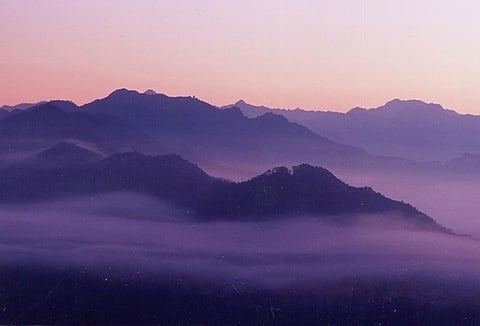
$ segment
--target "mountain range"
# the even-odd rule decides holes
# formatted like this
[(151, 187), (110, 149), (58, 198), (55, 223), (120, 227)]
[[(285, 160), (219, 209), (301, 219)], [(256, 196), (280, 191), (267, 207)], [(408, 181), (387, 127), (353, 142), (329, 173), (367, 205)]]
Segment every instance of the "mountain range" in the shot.
[[(124, 89), (118, 89), (107, 96), (81, 106), (68, 101), (51, 101), (3, 112), (0, 116), (0, 167), (28, 161), (30, 157), (65, 141), (93, 151), (102, 158), (118, 153), (135, 151), (153, 156), (174, 153), (198, 165), (209, 174), (233, 180), (247, 180), (275, 166), (294, 166), (307, 163), (325, 168), (344, 179), (359, 185), (367, 184), (398, 198), (411, 198), (386, 186), (385, 175), (392, 175), (412, 182), (427, 174), (451, 174), (478, 175), (480, 160), (473, 145), (480, 138), (472, 136), (468, 141), (462, 139), (477, 132), (475, 128), (478, 117), (458, 114), (436, 105), (415, 101), (394, 100), (379, 108), (368, 110), (358, 108), (346, 113), (273, 110), (263, 107), (252, 107), (243, 102), (221, 109), (192, 96), (170, 97), (151, 90), (145, 93)], [(355, 145), (359, 144), (371, 149), (368, 144), (378, 149), (381, 143), (385, 143), (385, 154), (405, 151), (421, 153), (431, 159), (439, 157), (432, 154), (435, 150), (445, 157), (466, 151), (473, 153), (461, 154), (443, 162), (419, 162), (398, 156), (375, 155)], [(314, 124), (320, 120), (326, 134), (320, 134), (306, 127), (309, 121)], [(78, 160), (67, 161), (58, 158), (59, 166), (73, 164)], [(292, 123), (288, 114), (303, 117)], [(35, 164), (44, 164), (38, 157)], [(445, 138), (437, 133), (446, 133)], [(400, 134), (407, 134), (403, 140)]]
[[(340, 213), (326, 206), (316, 207), (317, 198), (329, 197), (310, 185), (304, 193), (300, 177), (305, 170), (321, 171), (319, 166), (351, 184), (359, 186), (368, 185), (392, 198), (401, 199), (420, 207), (432, 216), (441, 216), (419, 195), (412, 195), (412, 191), (435, 187), (453, 180), (475, 181), (480, 171), (480, 156), (466, 143), (456, 152), (472, 151), (441, 162), (420, 162), (398, 156), (377, 155), (357, 146), (356, 142), (369, 137), (378, 144), (392, 138), (392, 151), (400, 146), (411, 152), (420, 152), (441, 126), (455, 126), (471, 134), (478, 117), (463, 115), (424, 102), (394, 100), (379, 108), (368, 110), (357, 108), (347, 113), (292, 111), (250, 107), (244, 102), (222, 109), (191, 96), (172, 97), (150, 90), (144, 93), (119, 88), (107, 96), (81, 106), (68, 101), (49, 101), (4, 112), (0, 117), (0, 184), (2, 201), (38, 200), (107, 191), (137, 191), (149, 193), (202, 216), (265, 216), (282, 212), (288, 215), (297, 212), (321, 214)], [(164, 180), (154, 166), (162, 166), (173, 152), (178, 162), (195, 162), (198, 171), (187, 178)], [(334, 204), (345, 212), (362, 212), (360, 205), (373, 200), (371, 209), (380, 211), (385, 203), (366, 189), (347, 201)], [(318, 117), (332, 117), (326, 130), (352, 136), (351, 144), (343, 139), (331, 139), (304, 125)], [(252, 190), (262, 183), (268, 190), (271, 181), (276, 188), (286, 190), (265, 194)], [(395, 128), (410, 135), (410, 142), (391, 136)], [(336, 191), (344, 198), (350, 198), (346, 187), (337, 186)], [(303, 115), (304, 120), (290, 121), (286, 113)], [(168, 187), (161, 191), (153, 180), (162, 180)], [(437, 144), (438, 148), (446, 158), (449, 148)], [(449, 203), (450, 209), (461, 209), (461, 202)], [(264, 171), (270, 169), (276, 177), (271, 180)], [(276, 166), (296, 166), (291, 170), (279, 168), (271, 170)], [(411, 136), (423, 131), (414, 143)], [(467, 136), (458, 131), (455, 140)], [(427, 149), (425, 156), (432, 156), (433, 149)], [(117, 179), (107, 180), (118, 170)], [(454, 134), (454, 127), (448, 127), (444, 130)], [(413, 119), (410, 133), (407, 120)], [(301, 194), (294, 201), (292, 193)], [(309, 173), (309, 178), (315, 178), (316, 173)], [(100, 181), (92, 183), (89, 177)], [(270, 206), (264, 203), (276, 202)], [(177, 175), (173, 169), (171, 175)]]
[[(92, 323), (92, 311), (98, 324), (114, 320), (169, 322), (185, 315), (185, 311), (198, 310), (204, 321), (226, 320), (225, 323), (238, 323), (238, 315), (268, 315), (268, 322), (286, 320), (286, 324), (298, 323), (298, 315), (313, 315), (316, 309), (330, 317), (332, 308), (348, 318), (338, 319), (341, 322), (359, 321), (356, 316), (372, 315), (372, 324), (388, 310), (394, 315), (425, 315), (425, 304), (435, 306), (433, 316), (424, 318), (426, 324), (444, 321), (448, 325), (477, 320), (465, 314), (465, 295), (473, 298), (478, 291), (465, 292), (466, 287), (475, 289), (479, 234), (477, 191), (480, 184), (480, 155), (471, 143), (456, 144), (462, 137), (473, 136), (476, 117), (465, 116), (418, 101), (394, 101), (371, 111), (358, 108), (345, 114), (295, 111), (306, 120), (291, 120), (290, 112), (262, 108), (256, 116), (241, 102), (228, 108), (219, 108), (194, 97), (170, 97), (151, 90), (143, 93), (120, 88), (105, 97), (79, 107), (71, 101), (50, 101), (0, 111), (0, 222), (2, 231), (2, 318), (10, 323), (54, 323), (58, 315), (62, 321)], [(210, 308), (223, 305), (227, 319), (212, 318)], [(378, 292), (379, 287), (389, 288), (398, 281), (398, 300), (392, 301), (392, 292)], [(453, 300), (451, 307), (459, 319), (446, 318), (444, 301)], [(439, 283), (453, 287), (438, 299)], [(331, 301), (332, 294), (345, 287), (341, 301)], [(291, 294), (298, 291), (306, 293), (300, 300), (309, 304), (292, 305), (299, 297)], [(312, 301), (312, 285), (323, 301)], [(436, 140), (442, 130), (453, 140)], [(314, 129), (315, 116), (326, 131)], [(468, 311), (475, 311), (476, 301), (469, 301)], [(93, 280), (83, 284), (76, 274)], [(349, 280), (365, 279), (365, 287)], [(335, 319), (319, 319), (317, 310), (313, 323)], [(437, 280), (424, 288), (425, 280)], [(432, 295), (424, 296), (425, 289), (431, 289)], [(276, 289), (266, 297), (265, 289)], [(145, 296), (138, 296), (137, 291), (147, 291)], [(248, 307), (232, 312), (231, 307)], [(145, 303), (155, 303), (145, 311)], [(371, 302), (377, 304), (373, 315)], [(278, 298), (286, 298), (280, 307)], [(98, 295), (99, 287), (107, 294)]]
[(18, 110), (19, 111), (23, 110), (42, 104), (46, 103), (46, 101), (39, 101), (41, 102), (33, 103), (22, 103), (14, 105), (6, 105), (0, 106), (0, 112), (3, 111), (11, 112), (14, 111)]
[(198, 164), (211, 174), (239, 180), (248, 178), (276, 165), (292, 166), (306, 162), (324, 167), (339, 173), (382, 171), (386, 173), (411, 172), (429, 173), (433, 172), (478, 173), (478, 160), (472, 159), (480, 150), (480, 137), (476, 136), (480, 127), (479, 117), (459, 114), (436, 105), (415, 101), (393, 100), (381, 107), (368, 110), (356, 108), (346, 113), (314, 111), (272, 109), (252, 106), (242, 101), (230, 106), (220, 109), (194, 97), (170, 97), (151, 90), (143, 93), (125, 89), (119, 89), (104, 98), (79, 106), (69, 101), (52, 101), (30, 106), (26, 104), (12, 111), (0, 110), (0, 165), (24, 158), (50, 147), (63, 140), (94, 148), (106, 156), (117, 152), (134, 151), (152, 155), (175, 153)]
[(4, 161), (12, 158), (21, 157), (29, 153), (41, 150), (63, 140), (70, 140), (87, 143), (102, 150), (109, 151), (116, 151), (124, 149), (141, 148), (150, 144), (153, 140), (142, 132), (130, 127), (126, 123), (106, 115), (91, 115), (76, 109), (75, 105), (70, 102), (53, 101), (28, 108), (21, 111), (12, 111), (0, 121), (0, 155)]
[[(59, 108), (66, 113), (81, 112), (93, 115), (114, 118), (133, 128), (122, 127), (128, 132), (135, 129), (155, 138), (162, 138), (166, 146), (165, 150), (176, 151), (181, 144), (186, 155), (190, 152), (198, 152), (198, 146), (206, 147), (202, 151), (218, 147), (230, 148), (234, 145), (238, 145), (238, 137), (244, 137), (240, 145), (247, 146), (248, 139), (258, 136), (258, 131), (253, 130), (256, 124), (259, 129), (269, 131), (260, 136), (271, 136), (276, 139), (287, 138), (295, 141), (295, 136), (312, 137), (303, 125), (325, 140), (330, 140), (338, 150), (340, 144), (345, 144), (359, 153), (360, 148), (378, 156), (388, 156), (419, 161), (441, 161), (445, 162), (461, 158), (465, 154), (480, 154), (480, 116), (459, 114), (452, 110), (448, 110), (437, 104), (426, 103), (418, 100), (393, 100), (380, 107), (371, 109), (355, 108), (345, 113), (326, 111), (317, 111), (277, 109), (251, 105), (242, 100), (234, 104), (223, 107), (222, 114), (213, 106), (194, 97), (171, 97), (149, 90), (143, 93), (119, 88), (108, 96), (79, 107), (69, 101), (42, 101), (38, 103), (24, 103), (13, 106), (4, 105), (0, 109), (0, 120), (19, 114), (22, 118), (17, 119), (30, 121), (39, 118), (26, 113), (47, 105)], [(0, 126), (0, 130), (4, 135), (10, 129), (18, 127)], [(282, 116), (299, 125), (288, 124), (278, 116)], [(63, 126), (51, 117), (46, 117), (53, 124)], [(23, 137), (21, 130), (23, 122), (18, 123), (20, 129), (17, 139)], [(115, 129), (115, 127), (98, 126), (102, 129)], [(212, 139), (222, 132), (221, 140)], [(35, 134), (26, 136), (44, 137), (44, 135)], [(72, 129), (72, 139), (78, 137)], [(29, 129), (35, 125), (28, 125), (23, 129)], [(252, 147), (259, 146), (258, 139)], [(44, 129), (44, 125), (39, 125), (38, 130)], [(266, 121), (271, 122), (268, 130)]]
[(309, 162), (325, 166), (348, 165), (355, 161), (369, 160), (370, 155), (362, 149), (333, 142), (296, 123), (292, 123), (282, 116), (270, 113), (251, 119), (247, 117), (237, 108), (223, 110), (193, 97), (171, 97), (151, 92), (144, 94), (120, 88), (108, 96), (79, 107), (70, 102), (60, 101), (48, 102), (22, 110), (12, 111), (0, 119), (0, 159), (11, 161), (52, 146), (62, 140), (85, 143), (107, 154), (132, 150), (154, 155), (159, 154), (176, 153), (213, 171), (236, 166), (249, 171), (241, 176), (251, 175), (277, 164), (291, 165)]
[(251, 119), (243, 115), (239, 108), (221, 110), (194, 97), (171, 97), (161, 94), (141, 94), (135, 91), (121, 89), (112, 93), (107, 97), (82, 106), (79, 110), (95, 115), (107, 114), (127, 123), (157, 139), (168, 150), (199, 162), (259, 163), (266, 163), (270, 166), (278, 162), (292, 163), (291, 158), (295, 157), (296, 162), (324, 160), (337, 163), (344, 162), (345, 158), (366, 157), (367, 153), (361, 149), (346, 145), (337, 144), (321, 136), (298, 124), (290, 122), (282, 116), (270, 113)]
[(403, 100), (395, 99), (379, 107), (371, 109), (355, 108), (345, 113), (325, 111), (310, 111), (299, 109), (292, 110), (280, 109), (273, 109), (263, 106), (257, 106), (251, 105), (242, 100), (224, 108), (239, 107), (245, 115), (252, 118), (270, 112), (284, 116), (290, 121), (298, 123), (307, 127), (311, 130), (336, 142), (360, 147), (375, 155), (392, 156), (421, 161), (448, 161), (461, 156), (466, 153), (480, 153), (480, 116), (460, 114), (452, 110), (445, 109), (439, 104), (426, 103), (418, 100)]
[(0, 202), (9, 203), (20, 203), (58, 199), (73, 196), (113, 192), (138, 192), (154, 196), (191, 213), (193, 217), (205, 220), (219, 219), (236, 221), (245, 220), (262, 220), (287, 216), (337, 216), (337, 221), (348, 220), (347, 214), (370, 213), (399, 213), (400, 219), (419, 227), (439, 231), (448, 232), (433, 220), (410, 205), (387, 198), (368, 187), (352, 187), (341, 181), (326, 169), (305, 164), (295, 166), (290, 170), (285, 167), (277, 167), (251, 179), (243, 182), (233, 182), (209, 176), (197, 166), (176, 155), (148, 156), (135, 152), (117, 153), (105, 158), (89, 150), (70, 143), (62, 142), (20, 163), (13, 164), (0, 171), (4, 177), (0, 180)]

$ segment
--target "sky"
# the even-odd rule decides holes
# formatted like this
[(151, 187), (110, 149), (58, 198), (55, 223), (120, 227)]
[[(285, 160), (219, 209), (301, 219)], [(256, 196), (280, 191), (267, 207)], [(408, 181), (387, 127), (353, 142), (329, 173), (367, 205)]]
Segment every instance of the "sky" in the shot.
[(428, 0), (419, 1), (349, 0), (326, 1), (246, 0), (163, 0), (159, 1), (109, 0), (0, 0), (0, 105), (54, 99), (69, 99), (81, 104), (103, 97), (115, 89), (124, 87), (141, 91), (151, 88), (168, 95), (193, 95), (215, 105), (225, 105), (241, 99), (253, 104), (285, 108), (323, 109), (345, 111), (355, 106), (378, 107), (392, 98), (415, 99), (438, 103), (464, 113), (480, 114), (480, 93), (477, 89), (480, 72), (480, 38), (479, 1), (460, 1)]

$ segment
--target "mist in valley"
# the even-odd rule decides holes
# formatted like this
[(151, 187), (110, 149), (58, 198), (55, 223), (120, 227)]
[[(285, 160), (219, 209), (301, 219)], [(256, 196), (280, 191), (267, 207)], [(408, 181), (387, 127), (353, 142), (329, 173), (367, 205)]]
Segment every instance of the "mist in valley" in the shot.
[[(173, 208), (148, 196), (130, 193), (118, 193), (78, 198), (59, 202), (26, 206), (2, 206), (0, 215), (1, 263), (5, 265), (15, 264), (42, 265), (57, 267), (98, 269), (102, 270), (112, 268), (117, 271), (149, 273), (154, 274), (175, 273), (215, 280), (242, 280), (253, 286), (296, 286), (300, 283), (317, 282), (324, 280), (338, 280), (345, 277), (395, 277), (411, 275), (435, 276), (440, 278), (461, 277), (476, 279), (480, 271), (477, 263), (480, 256), (480, 242), (471, 238), (433, 232), (423, 232), (404, 224), (393, 215), (377, 215), (322, 217), (283, 218), (266, 222), (198, 222), (186, 211)], [(331, 223), (336, 220), (348, 220), (348, 223)]]
[[(417, 170), (374, 169), (368, 168), (360, 168), (356, 165), (348, 166), (323, 165), (321, 161), (314, 164), (325, 167), (340, 179), (350, 185), (358, 187), (368, 186), (390, 198), (411, 204), (419, 210), (425, 213), (444, 226), (458, 233), (471, 235), (480, 239), (480, 202), (478, 192), (480, 185), (480, 177), (475, 173), (464, 173), (455, 171)], [(240, 164), (234, 169), (218, 164), (212, 164), (208, 162), (201, 162), (199, 166), (212, 175), (219, 176), (229, 180), (244, 181), (266, 170), (266, 166), (250, 163)], [(292, 159), (291, 165), (300, 164)]]
[(418, 209), (435, 219), (439, 223), (458, 233), (465, 234), (480, 238), (480, 204), (478, 190), (480, 186), (480, 179), (477, 175), (465, 174), (415, 173), (387, 173), (377, 172), (361, 173), (349, 171), (339, 171), (338, 176), (347, 183), (356, 186), (367, 184), (388, 197), (410, 203)]
[(355, 215), (286, 217), (270, 218), (265, 222), (198, 221), (190, 211), (173, 207), (153, 197), (137, 193), (122, 192), (19, 205), (1, 205), (0, 210), (0, 267), (3, 271), (0, 285), (2, 290), (0, 320), (6, 323), (86, 323), (125, 322), (198, 323), (215, 321), (222, 324), (243, 321), (248, 323), (295, 322), (349, 323), (386, 321), (401, 322), (459, 322), (480, 320), (478, 311), (480, 242), (473, 238), (432, 231), (420, 231), (396, 213)]

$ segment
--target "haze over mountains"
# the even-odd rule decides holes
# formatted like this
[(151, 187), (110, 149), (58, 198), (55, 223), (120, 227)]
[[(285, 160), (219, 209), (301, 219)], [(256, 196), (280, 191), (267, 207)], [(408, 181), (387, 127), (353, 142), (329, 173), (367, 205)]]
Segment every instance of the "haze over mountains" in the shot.
[(313, 131), (334, 141), (363, 148), (373, 154), (399, 157), (421, 161), (448, 161), (467, 153), (480, 153), (480, 116), (459, 114), (454, 111), (445, 109), (441, 105), (428, 103), (416, 100), (403, 100), (395, 99), (379, 107), (372, 109), (355, 108), (346, 113), (323, 111), (317, 111), (273, 109), (262, 106), (254, 106), (241, 101), (227, 107), (234, 106), (240, 108), (247, 117), (255, 117), (270, 112), (282, 115), (291, 121), (299, 123), (307, 127)]
[[(305, 161), (316, 162), (323, 160), (336, 163), (345, 162), (345, 158), (368, 156), (363, 150), (346, 145), (337, 144), (315, 133), (300, 125), (288, 122), (284, 117), (272, 114), (263, 115), (253, 119), (246, 118), (239, 109), (219, 110), (215, 107), (194, 97), (170, 97), (160, 94), (148, 95), (122, 89), (114, 92), (107, 97), (82, 106), (81, 110), (94, 115), (107, 114), (125, 122), (159, 140), (164, 147), (189, 159), (203, 163), (212, 162), (224, 162), (228, 165), (267, 163), (270, 168), (272, 164), (301, 163)], [(263, 169), (268, 166), (262, 165)]]
[(226, 219), (232, 221), (276, 219), (283, 216), (300, 216), (339, 215), (338, 221), (349, 220), (341, 215), (357, 213), (397, 213), (410, 223), (420, 228), (441, 231), (446, 231), (429, 217), (409, 205), (389, 199), (367, 187), (357, 188), (349, 186), (338, 179), (327, 170), (305, 164), (295, 167), (290, 171), (284, 167), (276, 168), (245, 182), (235, 183), (211, 177), (195, 165), (183, 159), (177, 155), (147, 156), (134, 152), (116, 154), (104, 159), (96, 153), (69, 143), (62, 142), (20, 163), (11, 165), (0, 171), (4, 176), (0, 182), (0, 203), (24, 203), (39, 201), (64, 199), (69, 197), (90, 195), (113, 192), (138, 192), (156, 197), (180, 208), (191, 211), (192, 216), (204, 220)]
[[(476, 299), (456, 300), (465, 293), (478, 295), (478, 271), (479, 243), (473, 238), (480, 234), (476, 196), (480, 183), (479, 154), (467, 154), (445, 162), (420, 162), (399, 157), (371, 154), (369, 150), (330, 138), (269, 109), (252, 118), (238, 107), (220, 109), (194, 97), (171, 97), (149, 90), (143, 93), (122, 89), (80, 107), (69, 101), (51, 101), (0, 113), (0, 265), (8, 286), (2, 286), (0, 319), (12, 323), (87, 323), (137, 322), (175, 324), (182, 315), (182, 323), (210, 323), (213, 306), (220, 324), (268, 322), (308, 323), (349, 324), (352, 316), (376, 314), (365, 319), (376, 325), (379, 319), (412, 324), (416, 322), (480, 320)], [(329, 120), (331, 132), (346, 127), (345, 136), (356, 130), (368, 141), (367, 127), (383, 126), (386, 137), (390, 137), (412, 152), (423, 148), (415, 142), (403, 142), (389, 134), (396, 121), (406, 127), (403, 115), (418, 116), (426, 131), (439, 131), (430, 125), (433, 114), (445, 115), (445, 126), (458, 114), (415, 102), (403, 112), (404, 102), (393, 102), (371, 112), (358, 108), (347, 114), (319, 113), (341, 119), (360, 116), (364, 124), (359, 130)], [(439, 291), (444, 293), (444, 303), (438, 307)], [(412, 130), (421, 131), (415, 123)]]
[(354, 159), (368, 158), (368, 154), (361, 149), (346, 145), (340, 145), (312, 132), (303, 126), (289, 122), (282, 116), (269, 114), (253, 119), (246, 118), (239, 109), (221, 110), (193, 97), (170, 97), (160, 94), (143, 94), (133, 91), (121, 89), (104, 98), (72, 110), (72, 105), (53, 103), (42, 104), (19, 112), (9, 114), (0, 121), (0, 133), (2, 137), (4, 159), (18, 156), (22, 157), (31, 152), (39, 151), (64, 139), (79, 140), (110, 154), (121, 150), (135, 150), (146, 153), (159, 154), (176, 153), (196, 162), (222, 168), (238, 165), (238, 170), (252, 165), (257, 167), (243, 176), (254, 174), (278, 164), (292, 165), (306, 162), (332, 164), (349, 164), (347, 158)]
[(59, 141), (66, 139), (88, 143), (105, 150), (118, 150), (132, 146), (141, 148), (151, 141), (149, 137), (140, 131), (131, 128), (123, 122), (108, 116), (95, 116), (71, 109), (74, 104), (63, 102), (50, 102), (17, 112), (12, 112), (0, 120), (0, 154), (4, 160), (10, 158), (21, 157), (27, 153), (38, 151)]
[[(436, 105), (415, 101), (394, 100), (379, 108), (368, 110), (357, 108), (347, 113), (272, 109), (251, 106), (242, 101), (222, 110), (194, 97), (171, 97), (149, 90), (143, 93), (119, 88), (108, 96), (79, 107), (68, 101), (53, 101), (31, 106), (22, 105), (22, 110), (0, 111), (1, 160), (14, 160), (45, 149), (64, 139), (83, 142), (106, 154), (134, 150), (152, 155), (176, 153), (199, 164), (212, 174), (235, 179), (246, 179), (276, 165), (290, 166), (307, 162), (332, 169), (336, 172), (347, 170), (439, 171), (443, 170), (471, 173), (477, 171), (477, 162), (463, 153), (480, 153), (480, 137), (476, 137), (480, 124), (478, 117), (458, 114)], [(442, 163), (417, 164), (413, 159), (430, 161), (443, 160), (448, 162)]]
[[(463, 116), (434, 105), (424, 105), (417, 101), (410, 102), (392, 101), (384, 107), (373, 110), (355, 109), (346, 114), (341, 113), (275, 110), (250, 106), (240, 101), (237, 106), (222, 110), (193, 97), (169, 97), (150, 90), (144, 93), (120, 89), (103, 98), (79, 107), (68, 101), (54, 101), (5, 114), (0, 124), (4, 147), (9, 153), (33, 150), (39, 147), (31, 142), (37, 142), (47, 148), (63, 138), (68, 138), (91, 142), (110, 153), (120, 150), (136, 150), (152, 154), (162, 154), (174, 152), (201, 163), (222, 166), (237, 164), (241, 170), (241, 164), (254, 166), (257, 173), (277, 163), (289, 165), (309, 162), (329, 167), (354, 163), (358, 166), (372, 166), (404, 165), (405, 161), (400, 160), (394, 161), (371, 157), (363, 148), (375, 153), (403, 158), (427, 158), (431, 160), (476, 151), (475, 137), (464, 140), (476, 132), (477, 116)], [(307, 126), (316, 133), (296, 123), (289, 123), (282, 115)], [(455, 133), (454, 126), (462, 129), (462, 133)], [(445, 137), (437, 137), (437, 133), (442, 133)], [(456, 137), (447, 137), (452, 132)]]
[(40, 101), (42, 102), (34, 103), (22, 103), (15, 105), (4, 105), (0, 106), (0, 112), (4, 110), (9, 112), (17, 110), (22, 110), (30, 108), (37, 105), (45, 103), (45, 101)]
[[(437, 105), (428, 105), (418, 101), (393, 101), (381, 108), (371, 110), (355, 109), (346, 114), (328, 112), (284, 111), (274, 111), (264, 108), (252, 108), (266, 113), (250, 118), (243, 114), (241, 109), (248, 111), (244, 103), (238, 103), (238, 107), (220, 109), (194, 97), (170, 97), (151, 90), (144, 93), (120, 88), (106, 97), (79, 107), (68, 101), (53, 101), (6, 113), (0, 120), (0, 166), (43, 164), (45, 153), (50, 148), (52, 158), (62, 145), (56, 145), (63, 141), (91, 151), (96, 154), (85, 158), (81, 152), (77, 158), (63, 160), (57, 157), (58, 167), (95, 160), (118, 153), (135, 151), (148, 155), (165, 155), (174, 153), (199, 166), (210, 175), (233, 180), (248, 180), (276, 166), (295, 166), (305, 163), (326, 168), (346, 182), (359, 187), (368, 185), (391, 198), (406, 201), (421, 209), (425, 203), (422, 195), (426, 186), (434, 186), (438, 181), (462, 175), (470, 179), (478, 175), (479, 160), (477, 155), (469, 154), (444, 163), (421, 163), (403, 158), (374, 155), (359, 147), (333, 141), (297, 123), (288, 121), (282, 114), (298, 114), (306, 119), (311, 116), (313, 121), (323, 121), (322, 117), (326, 117), (329, 132), (352, 136), (353, 140), (370, 139), (377, 144), (386, 142), (389, 137), (411, 152), (421, 152), (431, 137), (410, 137), (410, 142), (404, 142), (391, 130), (413, 135), (426, 131), (438, 132), (443, 125), (458, 125), (462, 121), (466, 121), (464, 130), (474, 133), (469, 127), (478, 117), (463, 116), (443, 109)], [(449, 210), (461, 210), (463, 204), (442, 199), (438, 207), (425, 206), (427, 214), (434, 217), (441, 216), (447, 210), (441, 205), (448, 205)], [(413, 132), (407, 132), (408, 117), (412, 118), (418, 114), (418, 121), (411, 124)], [(447, 155), (449, 146), (439, 145), (444, 139), (436, 143), (439, 150), (447, 149), (441, 155)], [(432, 192), (431, 199), (444, 192)], [(437, 126), (435, 115), (442, 117)], [(388, 182), (396, 178), (399, 182)], [(417, 127), (423, 123), (425, 128)]]

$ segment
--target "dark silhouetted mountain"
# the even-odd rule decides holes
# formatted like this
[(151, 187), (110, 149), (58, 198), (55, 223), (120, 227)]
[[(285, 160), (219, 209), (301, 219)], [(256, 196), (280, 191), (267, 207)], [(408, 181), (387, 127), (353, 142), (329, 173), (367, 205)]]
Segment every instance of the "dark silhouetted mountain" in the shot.
[(23, 180), (32, 176), (45, 174), (55, 170), (77, 168), (88, 165), (101, 160), (105, 156), (100, 153), (69, 142), (62, 141), (49, 148), (45, 149), (40, 152), (22, 159), (11, 162), (3, 162), (0, 168), (5, 179), (12, 180)]
[(261, 162), (269, 165), (278, 163), (285, 164), (305, 161), (314, 162), (345, 162), (367, 157), (367, 153), (360, 149), (335, 143), (314, 133), (303, 126), (293, 123), (282, 117), (271, 113), (252, 119), (245, 117), (238, 108), (221, 110), (194, 97), (171, 97), (161, 94), (146, 95), (120, 88), (104, 98), (85, 105), (80, 110), (93, 114), (107, 114), (125, 122), (161, 141), (170, 150), (197, 162), (207, 161), (237, 163)]
[(46, 103), (46, 101), (40, 101), (42, 102), (34, 103), (23, 103), (15, 105), (9, 106), (11, 105), (4, 105), (0, 107), (0, 110), (12, 111), (17, 110), (23, 110)]
[[(405, 220), (431, 229), (444, 230), (430, 218), (409, 205), (389, 199), (367, 187), (357, 188), (345, 184), (325, 169), (304, 164), (295, 167), (290, 171), (284, 167), (276, 168), (245, 182), (235, 183), (211, 177), (195, 165), (177, 155), (147, 156), (134, 152), (113, 155), (103, 160), (82, 166), (72, 166), (44, 171), (20, 167), (14, 172), (4, 173), (5, 177), (0, 180), (0, 200), (14, 202), (51, 199), (72, 195), (82, 195), (105, 192), (130, 191), (150, 194), (177, 206), (193, 212), (194, 216), (207, 220), (217, 219), (238, 220), (257, 220), (287, 216), (313, 216), (332, 215), (339, 216), (351, 213), (375, 213), (396, 212), (401, 214)], [(71, 152), (78, 153), (79, 149), (66, 144), (61, 144), (47, 152), (42, 152), (42, 156), (56, 156), (60, 152)], [(347, 217), (339, 217), (340, 221)]]
[(458, 114), (451, 110), (447, 110), (437, 104), (430, 104), (415, 100), (406, 101), (395, 99), (378, 108), (370, 109), (355, 108), (346, 113), (319, 111), (269, 109), (262, 106), (253, 106), (241, 101), (235, 104), (246, 115), (250, 117), (258, 116), (268, 111), (285, 116), (290, 121), (300, 123), (313, 131), (339, 143), (361, 147), (374, 154), (401, 157), (420, 161), (449, 160), (460, 155), (465, 152), (480, 152), (480, 116)]
[(51, 147), (35, 155), (30, 161), (37, 166), (44, 166), (49, 168), (58, 167), (70, 167), (80, 165), (85, 165), (102, 159), (102, 155), (91, 150), (79, 146), (69, 142), (62, 141)]
[[(241, 108), (249, 105), (242, 101), (235, 106), (221, 110), (194, 97), (171, 97), (149, 91), (148, 95), (120, 88), (108, 96), (78, 108), (74, 103), (66, 101), (53, 101), (29, 108), (8, 113), (4, 119), (0, 119), (0, 158), (3, 165), (30, 156), (63, 140), (79, 144), (88, 142), (87, 147), (96, 148), (106, 154), (128, 151), (136, 151), (151, 155), (176, 153), (198, 164), (210, 173), (238, 180), (245, 180), (271, 167), (280, 165), (291, 166), (306, 162), (327, 168), (338, 174), (379, 171), (383, 173), (438, 170), (440, 164), (427, 165), (392, 157), (380, 157), (371, 155), (359, 148), (334, 142), (297, 123), (288, 121), (283, 111), (270, 112), (267, 108), (261, 107), (262, 114), (250, 119), (242, 113)], [(385, 142), (395, 126), (370, 125), (370, 118), (362, 118), (365, 113), (371, 114), (378, 111), (384, 120), (397, 121), (396, 115), (404, 111), (413, 116), (421, 105), (414, 101), (413, 109), (402, 110), (402, 101), (392, 101), (386, 109), (366, 110), (357, 108), (346, 114), (327, 112), (308, 112), (300, 110), (289, 111), (307, 116), (314, 121), (329, 121), (324, 127), (337, 135), (347, 135), (342, 139), (346, 144), (347, 136), (361, 140), (368, 136), (377, 142)], [(445, 113), (440, 106), (426, 106), (424, 121), (433, 114)], [(329, 119), (315, 119), (320, 113)], [(387, 136), (379, 137), (381, 127)], [(395, 141), (392, 140), (392, 151), (395, 152)], [(454, 112), (447, 111), (450, 115), (457, 116)], [(351, 119), (351, 124), (345, 123), (346, 119)]]
[(198, 209), (201, 215), (210, 217), (215, 216), (240, 217), (244, 216), (257, 217), (288, 215), (296, 216), (303, 215), (366, 213), (391, 212), (400, 212), (416, 221), (430, 225), (435, 224), (433, 220), (409, 205), (385, 197), (368, 187), (358, 188), (350, 186), (340, 180), (327, 170), (320, 167), (316, 167), (306, 164), (293, 167), (291, 171), (285, 167), (279, 167), (244, 182), (224, 185), (224, 189), (216, 193), (207, 204)]
[(12, 113), (0, 121), (0, 141), (2, 152), (20, 150), (37, 150), (51, 146), (60, 141), (70, 139), (91, 142), (105, 149), (114, 151), (124, 148), (137, 148), (142, 145), (151, 142), (151, 138), (125, 123), (105, 115), (93, 115), (75, 110), (73, 103), (64, 101), (54, 101), (27, 109), (16, 114)]
[(82, 195), (106, 192), (125, 191), (132, 191), (150, 194), (182, 207), (188, 207), (199, 201), (201, 197), (210, 193), (212, 185), (225, 182), (209, 176), (195, 165), (176, 155), (168, 155), (152, 157), (143, 155), (136, 152), (128, 152), (115, 154), (105, 159), (86, 165), (77, 165), (45, 170), (41, 168), (32, 169), (30, 165), (20, 163), (12, 165), (2, 171), (5, 177), (0, 180), (0, 201), (17, 202), (53, 199), (71, 195)]
[(63, 100), (53, 100), (51, 101), (41, 101), (37, 103), (24, 103), (12, 106), (5, 105), (0, 108), (0, 110), (5, 110), (12, 113), (21, 113), (21, 112), (34, 109), (39, 106), (49, 103), (67, 112), (72, 112), (79, 108), (77, 105), (71, 101)]
[(276, 108), (271, 108), (264, 106), (256, 106), (249, 104), (243, 100), (239, 100), (234, 104), (232, 104), (221, 107), (221, 109), (239, 108), (244, 115), (250, 118), (254, 118), (264, 114), (267, 113), (274, 113), (285, 116), (285, 115), (283, 111), (291, 111), (291, 110)]
[(66, 112), (73, 112), (77, 110), (78, 108), (78, 106), (74, 103), (70, 101), (62, 100), (55, 100), (47, 102), (61, 109)]
[(157, 95), (157, 94), (153, 89), (149, 89), (147, 90), (142, 94), (149, 95)]

